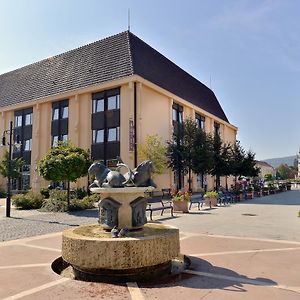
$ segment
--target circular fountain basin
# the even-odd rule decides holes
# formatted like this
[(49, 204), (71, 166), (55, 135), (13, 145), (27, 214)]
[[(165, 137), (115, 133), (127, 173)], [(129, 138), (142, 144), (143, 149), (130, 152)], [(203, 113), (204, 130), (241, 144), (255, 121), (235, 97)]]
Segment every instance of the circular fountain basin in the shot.
[(180, 257), (179, 230), (173, 227), (159, 224), (146, 224), (142, 229), (129, 232), (128, 237), (116, 238), (112, 238), (110, 232), (105, 231), (100, 225), (89, 225), (68, 229), (63, 232), (62, 253), (63, 260), (72, 266), (76, 279), (92, 281), (101, 281), (101, 276), (110, 276), (116, 278), (126, 278), (147, 277), (148, 275), (166, 271), (171, 265), (172, 260)]

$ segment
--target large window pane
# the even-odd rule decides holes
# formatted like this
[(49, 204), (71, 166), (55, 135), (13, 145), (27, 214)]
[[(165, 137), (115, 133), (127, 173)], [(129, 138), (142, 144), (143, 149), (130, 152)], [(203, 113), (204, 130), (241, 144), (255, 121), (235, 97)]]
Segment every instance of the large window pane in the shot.
[(25, 125), (32, 125), (32, 113), (28, 113), (30, 114), (26, 114), (25, 117)]
[(104, 141), (104, 130), (102, 129), (100, 130), (93, 130), (93, 143), (103, 143)]
[(107, 108), (108, 110), (119, 109), (119, 95), (115, 95), (115, 96), (108, 97), (107, 101), (108, 108)]
[(172, 110), (172, 119), (173, 121), (177, 121), (177, 111), (174, 107)]
[(63, 142), (67, 142), (68, 140), (68, 134), (64, 134), (66, 135), (62, 135), (62, 140)]
[(108, 131), (108, 142), (113, 141), (119, 141), (119, 127), (115, 128), (109, 128)]
[(58, 120), (59, 118), (59, 108), (55, 108), (54, 110), (53, 108), (53, 118), (51, 119), (55, 120)]
[(94, 99), (93, 102), (93, 113), (102, 112), (104, 111), (104, 99)]
[(25, 140), (24, 149), (24, 151), (31, 151), (32, 149), (32, 139), (27, 139), (29, 140)]
[(22, 125), (22, 115), (18, 116), (15, 116), (15, 127), (21, 127)]
[(53, 136), (52, 139), (52, 147), (58, 146), (57, 145), (58, 141), (58, 139), (59, 141), (58, 136)]
[(66, 106), (62, 108), (62, 119), (64, 119), (68, 118), (68, 106)]

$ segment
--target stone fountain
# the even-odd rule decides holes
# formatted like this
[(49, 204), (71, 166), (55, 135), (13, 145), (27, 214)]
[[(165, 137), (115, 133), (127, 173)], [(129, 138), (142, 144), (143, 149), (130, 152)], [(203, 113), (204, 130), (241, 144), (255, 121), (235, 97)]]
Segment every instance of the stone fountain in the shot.
[[(115, 171), (109, 169), (101, 163), (93, 163), (89, 169), (89, 174), (95, 176), (95, 181), (90, 185), (91, 192), (100, 194), (99, 211), (99, 224), (95, 225), (80, 226), (75, 228), (68, 229), (63, 232), (62, 257), (64, 264), (71, 265), (75, 279), (91, 281), (113, 281), (144, 280), (171, 272), (175, 261), (177, 266), (185, 266), (184, 257), (180, 255), (179, 232), (177, 228), (159, 224), (147, 224), (146, 213), (147, 201), (144, 194), (152, 191), (156, 186), (150, 177), (153, 170), (152, 161), (144, 161), (135, 170), (130, 170), (124, 163), (120, 163)], [(128, 170), (124, 175), (119, 170), (124, 167)]]

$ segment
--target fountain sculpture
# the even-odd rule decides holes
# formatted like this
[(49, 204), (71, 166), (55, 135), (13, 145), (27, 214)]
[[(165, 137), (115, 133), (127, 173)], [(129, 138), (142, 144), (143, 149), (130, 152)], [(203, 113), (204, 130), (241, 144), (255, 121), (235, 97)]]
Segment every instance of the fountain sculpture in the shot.
[[(89, 174), (95, 176), (95, 180), (90, 186), (91, 192), (100, 194), (98, 225), (89, 225), (68, 229), (63, 232), (62, 257), (64, 263), (72, 266), (73, 272), (76, 279), (92, 281), (107, 281), (142, 280), (164, 274), (172, 269), (172, 262), (176, 261), (180, 265), (184, 266), (184, 258), (180, 255), (179, 236), (179, 229), (159, 224), (147, 224), (146, 213), (147, 200), (144, 194), (152, 191), (156, 186), (152, 179), (153, 166), (151, 161), (144, 161), (136, 169), (131, 170), (123, 163), (119, 163), (116, 170), (111, 170), (101, 163), (93, 163), (89, 169)], [(124, 174), (120, 173), (121, 168), (126, 168), (127, 172)]]

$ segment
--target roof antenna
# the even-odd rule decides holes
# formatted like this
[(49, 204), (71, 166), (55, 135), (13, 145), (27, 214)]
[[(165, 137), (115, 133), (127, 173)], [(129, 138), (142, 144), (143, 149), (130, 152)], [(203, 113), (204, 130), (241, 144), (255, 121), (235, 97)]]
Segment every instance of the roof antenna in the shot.
[(128, 31), (130, 31), (130, 8), (128, 8)]

